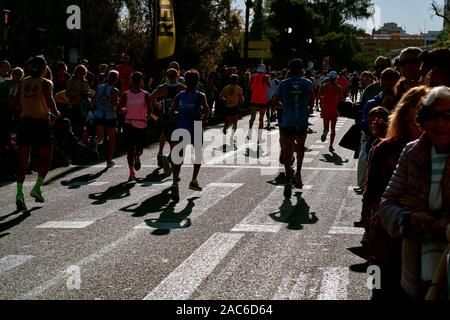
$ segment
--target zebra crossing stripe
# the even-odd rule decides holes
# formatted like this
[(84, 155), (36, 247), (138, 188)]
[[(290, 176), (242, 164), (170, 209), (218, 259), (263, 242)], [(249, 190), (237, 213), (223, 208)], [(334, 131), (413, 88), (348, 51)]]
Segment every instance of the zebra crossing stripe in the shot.
[(9, 255), (0, 259), (0, 273), (17, 267), (31, 259), (35, 257), (34, 256), (28, 255)]
[(335, 267), (337, 268), (331, 268), (325, 269), (320, 290), (320, 293), (317, 299), (320, 300), (347, 300), (347, 287), (349, 284), (349, 268)]
[(192, 295), (206, 278), (210, 275), (219, 264), (237, 244), (244, 235), (235, 233), (215, 233), (201, 246), (155, 287), (150, 293), (145, 296), (144, 300), (185, 300), (190, 299)]

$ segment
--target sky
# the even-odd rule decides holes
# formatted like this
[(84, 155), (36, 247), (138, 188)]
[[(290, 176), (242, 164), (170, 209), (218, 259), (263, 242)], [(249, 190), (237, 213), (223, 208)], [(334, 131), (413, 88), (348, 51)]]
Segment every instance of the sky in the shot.
[[(443, 22), (442, 18), (435, 16), (431, 8), (432, 0), (371, 0), (379, 9), (379, 19), (376, 19), (376, 24), (382, 25), (387, 22), (394, 22), (405, 29), (410, 34), (417, 34), (421, 32), (436, 31), (442, 30)], [(366, 21), (352, 21), (351, 23), (371, 33), (371, 29), (367, 29), (373, 26), (373, 22), (370, 20)], [(245, 6), (245, 0), (234, 0), (235, 6), (240, 9), (244, 10)], [(443, 5), (445, 0), (435, 0), (438, 4)]]

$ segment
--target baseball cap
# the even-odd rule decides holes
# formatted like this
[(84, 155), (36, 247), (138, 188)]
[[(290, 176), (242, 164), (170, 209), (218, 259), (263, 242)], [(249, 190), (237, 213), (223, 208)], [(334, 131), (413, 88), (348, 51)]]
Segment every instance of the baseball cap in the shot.
[(266, 69), (265, 65), (263, 64), (261, 64), (257, 67), (256, 72), (261, 73), (265, 73)]
[(329, 78), (333, 79), (337, 78), (337, 72), (335, 71), (331, 71), (328, 75)]

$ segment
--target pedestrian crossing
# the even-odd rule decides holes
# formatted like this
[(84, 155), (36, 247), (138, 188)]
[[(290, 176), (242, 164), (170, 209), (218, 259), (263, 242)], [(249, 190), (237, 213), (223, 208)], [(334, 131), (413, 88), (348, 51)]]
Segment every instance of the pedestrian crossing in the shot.
[[(74, 233), (94, 228), (108, 219), (127, 213), (133, 213), (134, 217), (125, 227), (126, 231), (117, 239), (82, 258), (68, 263), (81, 267), (99, 263), (103, 257), (121, 248), (126, 248), (126, 244), (155, 230), (170, 229), (175, 235), (182, 234), (199, 221), (211, 219), (217, 206), (234, 201), (237, 195), (243, 193), (248, 184), (239, 180), (240, 173), (245, 169), (263, 169), (265, 165), (228, 165), (230, 159), (244, 156), (245, 148), (238, 149), (209, 160), (202, 168), (232, 169), (215, 182), (206, 184), (201, 192), (190, 192), (184, 193), (180, 202), (162, 207), (159, 212), (148, 213), (145, 208), (145, 201), (161, 194), (168, 194), (171, 181), (152, 182), (149, 186), (133, 182), (123, 182), (130, 189), (125, 188), (124, 194), (105, 201), (104, 193), (118, 185), (118, 181), (109, 181), (102, 176), (102, 181), (73, 182), (71, 192), (79, 192), (78, 187), (97, 187), (96, 192), (91, 193), (87, 202), (77, 206), (75, 210), (71, 211), (50, 201), (55, 206), (54, 217), (46, 221), (37, 219), (33, 229), (35, 233), (44, 233), (50, 231), (57, 234), (71, 229)], [(247, 213), (243, 212), (243, 217), (219, 232), (215, 231), (186, 259), (170, 272), (158, 283), (149, 287), (147, 293), (141, 297), (146, 300), (191, 299), (197, 296), (199, 288), (215, 273), (220, 265), (227, 264), (229, 258), (235, 250), (243, 250), (248, 241), (285, 233), (289, 222), (284, 218), (299, 208), (295, 204), (296, 196), (289, 200), (283, 197), (283, 186), (274, 185), (266, 189), (264, 197), (256, 202), (250, 202)], [(339, 266), (322, 268), (317, 266), (305, 271), (280, 278), (270, 299), (277, 300), (298, 300), (313, 299), (336, 300), (347, 299), (350, 281), (348, 268)], [(351, 227), (350, 221), (355, 221), (354, 208), (360, 209), (360, 198), (352, 197), (352, 191), (349, 187), (346, 198), (339, 209), (336, 217), (327, 228), (328, 232), (322, 237), (359, 236), (361, 231)], [(5, 256), (0, 259), (0, 276), (33, 262), (37, 256), (26, 253), (1, 251)], [(65, 283), (69, 275), (65, 268), (61, 270), (41, 284), (17, 297), (27, 299), (38, 298), (50, 289)], [(311, 164), (326, 146), (321, 142), (317, 142), (306, 149), (304, 164)], [(305, 178), (306, 185), (299, 192), (304, 197), (311, 196), (320, 189), (320, 184)], [(334, 171), (355, 171), (354, 167), (311, 167), (305, 166), (302, 170), (315, 172)], [(315, 240), (306, 244), (311, 247), (321, 247), (327, 245)], [(120, 163), (110, 170), (125, 170), (126, 165)], [(169, 219), (160, 219), (161, 212), (167, 215)], [(143, 164), (142, 168), (155, 168), (156, 166)], [(58, 201), (64, 201), (66, 195), (62, 194)], [(275, 169), (283, 171), (283, 167), (279, 165)], [(184, 218), (171, 219), (172, 215)], [(311, 229), (313, 225), (307, 225), (305, 229)], [(12, 185), (4, 187), (13, 189)], [(192, 167), (188, 163), (185, 167)]]

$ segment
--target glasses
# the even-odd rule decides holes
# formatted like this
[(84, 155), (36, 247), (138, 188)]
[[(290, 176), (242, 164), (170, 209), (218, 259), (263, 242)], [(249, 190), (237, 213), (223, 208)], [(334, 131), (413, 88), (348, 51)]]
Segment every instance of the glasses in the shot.
[(450, 120), (450, 110), (440, 111), (442, 112), (430, 110), (432, 111), (427, 112), (424, 117), (425, 121), (429, 121), (434, 122), (441, 118), (446, 121), (449, 122)]
[(407, 59), (403, 59), (398, 61), (398, 66), (403, 67), (407, 65), (419, 64), (420, 62), (421, 61), (417, 58), (411, 58)]

